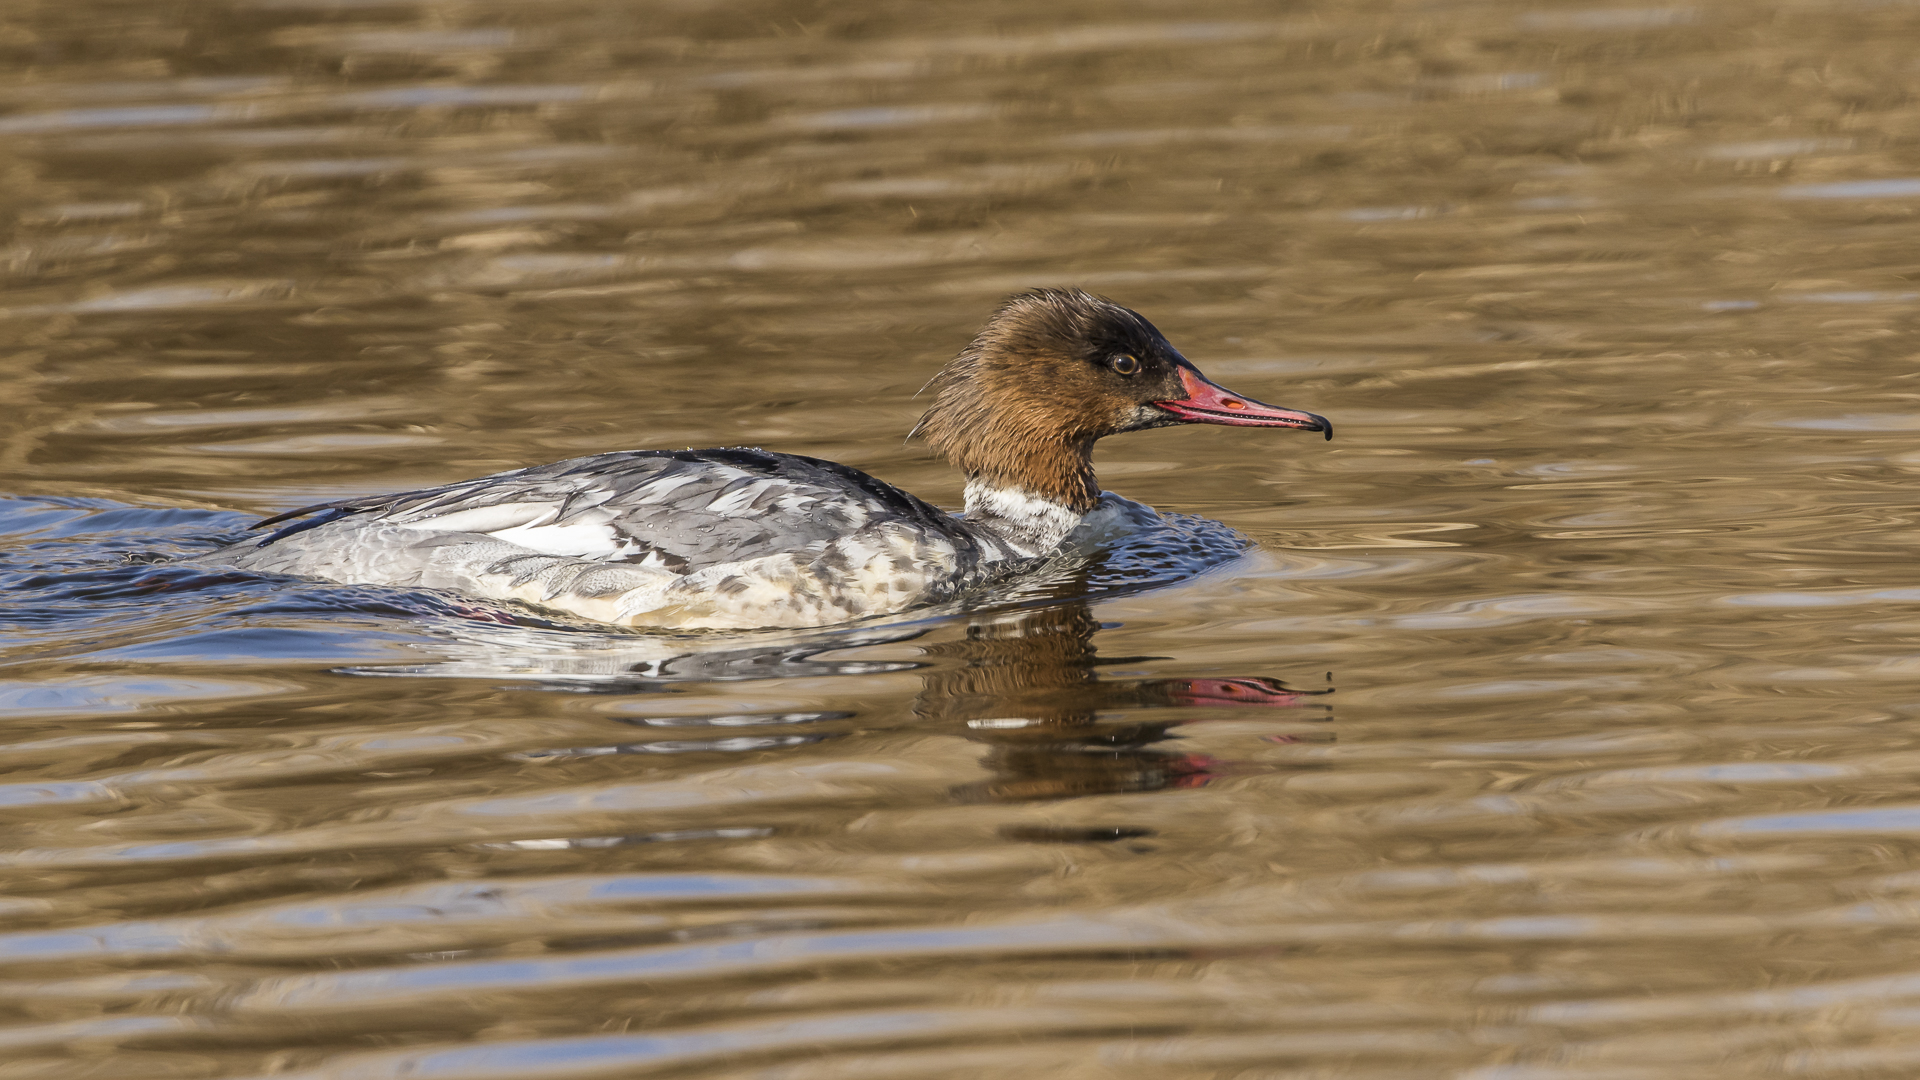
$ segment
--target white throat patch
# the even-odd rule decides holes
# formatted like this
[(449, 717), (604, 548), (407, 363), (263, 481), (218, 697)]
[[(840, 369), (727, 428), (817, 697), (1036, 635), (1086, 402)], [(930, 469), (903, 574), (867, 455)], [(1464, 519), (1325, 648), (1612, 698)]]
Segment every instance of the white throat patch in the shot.
[(1024, 557), (1036, 556), (1054, 548), (1081, 522), (1083, 515), (1064, 505), (1018, 488), (992, 486), (984, 480), (974, 479), (965, 488), (966, 515), (969, 522), (996, 533)]

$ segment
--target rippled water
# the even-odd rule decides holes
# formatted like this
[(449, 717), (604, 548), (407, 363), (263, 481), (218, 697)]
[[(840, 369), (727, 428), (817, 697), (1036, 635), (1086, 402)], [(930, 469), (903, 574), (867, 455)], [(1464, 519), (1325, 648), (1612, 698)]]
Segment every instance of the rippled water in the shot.
[[(554, 1080), (605, 1077), (1438, 1077), (1571, 1080), (1920, 1074), (1920, 583), (1914, 575), (1920, 7), (1881, 0), (1602, 7), (1495, 0), (1389, 4), (498, 3), (487, 0), (29, 0), (0, 12), (0, 620), (0, 807), (0, 1079), (257, 1077)], [(1110, 439), (1098, 462), (1109, 489), (1237, 528), (1258, 548), (1186, 580), (1177, 546), (1135, 548), (977, 606), (819, 632), (668, 636), (608, 632), (454, 597), (205, 573), (153, 560), (208, 548), (263, 514), (330, 497), (419, 486), (606, 449), (747, 444), (847, 461), (951, 507), (960, 482), (906, 433), (921, 385), (1008, 291), (1079, 284), (1139, 309), (1227, 386), (1332, 417), (1340, 439), (1185, 428)]]

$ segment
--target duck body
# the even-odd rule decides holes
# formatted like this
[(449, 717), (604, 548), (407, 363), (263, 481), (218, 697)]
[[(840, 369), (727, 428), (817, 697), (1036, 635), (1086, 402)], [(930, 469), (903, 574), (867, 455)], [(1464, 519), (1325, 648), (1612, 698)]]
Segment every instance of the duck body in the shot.
[(292, 513), (313, 516), (202, 558), (245, 569), (361, 584), (433, 588), (530, 603), (609, 623), (694, 628), (825, 625), (941, 601), (1014, 572), (1041, 555), (843, 464), (755, 449), (625, 451), (578, 458), (434, 488), (323, 504)]
[(1139, 315), (1083, 292), (1045, 289), (1013, 298), (935, 382), (941, 392), (918, 428), (968, 474), (965, 516), (955, 516), (852, 467), (813, 458), (742, 448), (608, 453), (506, 472), (441, 487), (317, 504), (264, 520), (280, 529), (196, 558), (197, 562), (346, 583), (429, 588), (524, 602), (607, 623), (692, 629), (823, 626), (938, 603), (1030, 570), (1048, 559), (1096, 542), (1100, 533), (1153, 517), (1146, 508), (1098, 491), (1089, 459), (1093, 440), (1111, 432), (1195, 422), (1329, 430), (1323, 418), (1241, 399), (1206, 381)]

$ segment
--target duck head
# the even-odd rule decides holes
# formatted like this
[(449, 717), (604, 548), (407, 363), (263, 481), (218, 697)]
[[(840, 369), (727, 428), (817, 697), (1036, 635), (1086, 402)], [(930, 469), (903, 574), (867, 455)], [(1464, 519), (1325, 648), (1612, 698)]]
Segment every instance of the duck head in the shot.
[(1111, 434), (1191, 423), (1284, 428), (1332, 433), (1330, 422), (1317, 414), (1267, 405), (1208, 381), (1144, 316), (1110, 301), (1078, 290), (1048, 288), (1016, 295), (1005, 302), (966, 348), (935, 377), (936, 398), (916, 428), (969, 478), (970, 503), (975, 486), (1023, 492), (1084, 514), (1096, 504), (1100, 492), (1091, 465), (1092, 443)]

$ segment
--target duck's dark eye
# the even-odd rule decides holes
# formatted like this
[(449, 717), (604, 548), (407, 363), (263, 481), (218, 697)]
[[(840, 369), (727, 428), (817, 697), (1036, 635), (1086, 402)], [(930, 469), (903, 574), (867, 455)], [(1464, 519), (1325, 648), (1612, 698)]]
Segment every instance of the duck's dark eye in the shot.
[(1140, 371), (1140, 363), (1134, 356), (1127, 354), (1119, 354), (1110, 359), (1109, 364), (1112, 370), (1122, 375), (1130, 376)]

